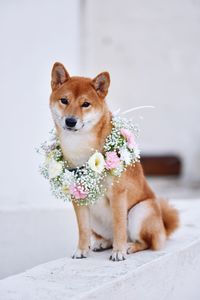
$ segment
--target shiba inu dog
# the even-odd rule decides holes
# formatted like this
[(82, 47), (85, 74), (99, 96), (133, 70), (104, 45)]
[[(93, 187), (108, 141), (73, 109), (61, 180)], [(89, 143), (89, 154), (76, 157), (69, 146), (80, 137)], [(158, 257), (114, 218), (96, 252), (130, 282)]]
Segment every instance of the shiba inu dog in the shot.
[[(111, 261), (120, 261), (125, 259), (127, 254), (132, 253), (150, 248), (156, 250), (161, 248), (171, 233), (178, 227), (179, 222), (178, 211), (169, 205), (167, 201), (158, 199), (147, 183), (141, 165), (138, 161), (134, 166), (129, 166), (116, 181), (115, 176), (109, 176), (106, 181), (106, 192), (105, 196), (100, 198), (94, 205), (89, 206), (79, 206), (75, 203), (73, 203), (77, 219), (79, 234), (79, 240), (77, 249), (73, 255), (73, 258), (87, 258), (90, 247), (91, 236), (92, 234), (95, 240), (92, 247), (92, 251), (101, 251), (112, 247), (112, 253), (110, 257)], [(105, 100), (110, 83), (110, 78), (109, 73), (105, 72), (99, 74), (93, 79), (81, 77), (70, 77), (64, 66), (60, 63), (55, 63), (52, 70), (52, 75), (51, 82), (52, 92), (50, 98), (50, 107), (55, 124), (56, 129), (61, 145), (64, 157), (68, 161), (71, 168), (79, 167), (86, 163), (95, 150), (102, 152), (106, 137), (110, 134), (112, 127), (111, 121), (112, 115), (108, 108)]]

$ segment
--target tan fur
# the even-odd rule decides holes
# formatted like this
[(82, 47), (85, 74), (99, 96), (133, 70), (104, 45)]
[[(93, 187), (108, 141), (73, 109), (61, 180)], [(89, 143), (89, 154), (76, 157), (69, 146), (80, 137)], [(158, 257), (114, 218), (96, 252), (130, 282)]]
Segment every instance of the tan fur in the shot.
[[(98, 205), (91, 208), (74, 205), (79, 229), (79, 240), (78, 249), (73, 258), (80, 258), (86, 256), (89, 248), (90, 242), (91, 229), (99, 245), (96, 249), (96, 251), (105, 249), (109, 247), (111, 242), (113, 243), (113, 252), (111, 256), (111, 260), (121, 260), (125, 259), (125, 252), (131, 253), (149, 248), (158, 249), (162, 247), (165, 240), (178, 226), (178, 212), (165, 201), (158, 200), (146, 181), (143, 172), (142, 167), (140, 163), (136, 163), (135, 166), (129, 166), (120, 178), (110, 177), (106, 181), (107, 192), (104, 199), (100, 199)], [(107, 94), (110, 81), (109, 73), (105, 72), (100, 74), (93, 79), (78, 77), (70, 77), (62, 64), (56, 63), (53, 68), (52, 73), (52, 93), (50, 99), (50, 106), (65, 159), (74, 167), (86, 162), (95, 150), (102, 152), (105, 139), (111, 130), (111, 114), (104, 99)], [(74, 116), (78, 121), (78, 127), (77, 132), (69, 132), (64, 126), (65, 117)], [(110, 222), (112, 225), (112, 234), (108, 237), (103, 226), (109, 226)], [(130, 219), (129, 225), (126, 218), (133, 215), (135, 219), (136, 228), (131, 228), (130, 224), (134, 220)], [(111, 220), (103, 220), (99, 206), (106, 212), (106, 218), (111, 218)], [(138, 237), (129, 244), (127, 249), (127, 241), (131, 235)], [(82, 108), (82, 102), (87, 101), (91, 104), (88, 108)], [(61, 103), (60, 99), (64, 97), (68, 99), (67, 105)], [(93, 225), (97, 229), (90, 227), (90, 214), (93, 219)], [(96, 230), (102, 226), (101, 234)], [(139, 214), (134, 215), (138, 211)]]
[[(77, 219), (79, 232), (79, 239), (78, 248), (88, 250), (90, 245), (90, 236), (91, 232), (89, 221), (89, 211), (88, 207), (85, 206), (83, 207), (78, 206), (77, 204), (73, 202), (74, 207)], [(84, 220), (84, 222), (81, 221)]]

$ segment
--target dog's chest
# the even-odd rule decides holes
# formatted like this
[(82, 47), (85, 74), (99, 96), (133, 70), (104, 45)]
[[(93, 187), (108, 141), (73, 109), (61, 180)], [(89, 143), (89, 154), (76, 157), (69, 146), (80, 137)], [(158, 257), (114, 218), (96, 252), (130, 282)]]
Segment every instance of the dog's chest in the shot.
[(88, 134), (75, 134), (77, 133), (67, 134), (63, 133), (60, 138), (61, 142), (61, 146), (65, 159), (69, 162), (72, 167), (82, 166), (89, 158), (94, 151), (94, 149), (95, 141), (93, 136)]

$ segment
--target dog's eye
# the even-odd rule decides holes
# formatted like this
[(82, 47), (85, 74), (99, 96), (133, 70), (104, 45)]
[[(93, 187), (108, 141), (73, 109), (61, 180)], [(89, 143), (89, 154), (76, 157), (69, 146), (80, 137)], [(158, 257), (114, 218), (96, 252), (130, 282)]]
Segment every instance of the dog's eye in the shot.
[(85, 102), (80, 106), (85, 107), (89, 107), (91, 104), (89, 102)]
[(61, 98), (60, 100), (62, 104), (63, 104), (67, 105), (69, 102), (67, 98)]

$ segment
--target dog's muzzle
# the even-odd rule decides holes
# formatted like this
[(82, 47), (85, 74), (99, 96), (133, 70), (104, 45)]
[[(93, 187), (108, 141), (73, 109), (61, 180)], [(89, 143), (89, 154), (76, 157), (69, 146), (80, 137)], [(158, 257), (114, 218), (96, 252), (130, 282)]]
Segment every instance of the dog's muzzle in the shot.
[(73, 128), (76, 126), (77, 122), (77, 121), (74, 117), (70, 117), (65, 119), (65, 123), (67, 127), (72, 129)]

